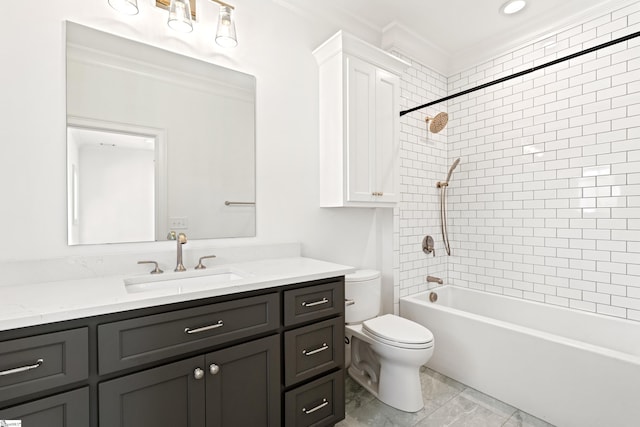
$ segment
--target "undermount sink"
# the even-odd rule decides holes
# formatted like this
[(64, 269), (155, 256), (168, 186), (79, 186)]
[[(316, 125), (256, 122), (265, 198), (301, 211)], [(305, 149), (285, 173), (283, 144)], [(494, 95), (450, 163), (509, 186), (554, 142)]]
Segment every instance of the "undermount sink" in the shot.
[(201, 270), (194, 270), (183, 272), (174, 272), (151, 275), (152, 274), (134, 276), (124, 279), (125, 290), (129, 293), (135, 293), (156, 291), (163, 290), (178, 294), (182, 293), (193, 292), (208, 289), (216, 289), (233, 286), (239, 281), (252, 275), (241, 270), (231, 267), (217, 267)]

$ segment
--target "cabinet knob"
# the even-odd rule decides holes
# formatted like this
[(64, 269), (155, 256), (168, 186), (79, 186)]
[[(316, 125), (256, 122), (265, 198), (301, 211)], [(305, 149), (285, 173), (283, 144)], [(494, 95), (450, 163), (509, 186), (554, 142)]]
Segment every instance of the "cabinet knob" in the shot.
[(211, 364), (209, 368), (210, 373), (213, 375), (215, 375), (219, 373), (220, 369), (220, 367), (216, 364)]
[(196, 368), (194, 371), (194, 378), (197, 380), (199, 380), (203, 378), (204, 376), (204, 371), (200, 368)]

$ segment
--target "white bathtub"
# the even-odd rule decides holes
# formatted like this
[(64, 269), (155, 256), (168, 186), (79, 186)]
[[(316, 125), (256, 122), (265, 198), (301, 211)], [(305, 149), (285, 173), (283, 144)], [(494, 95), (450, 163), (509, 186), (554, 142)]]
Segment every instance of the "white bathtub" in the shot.
[(427, 366), (454, 379), (503, 401), (559, 427), (640, 427), (640, 322), (630, 321), (451, 286), (435, 288), (438, 298), (434, 304), (429, 301), (430, 291), (400, 299), (400, 314), (431, 329), (435, 339), (434, 353)]

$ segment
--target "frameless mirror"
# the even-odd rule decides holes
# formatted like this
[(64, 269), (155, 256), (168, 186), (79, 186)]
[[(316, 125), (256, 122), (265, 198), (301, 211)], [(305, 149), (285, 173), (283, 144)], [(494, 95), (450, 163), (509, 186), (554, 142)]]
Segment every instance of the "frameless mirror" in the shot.
[(75, 245), (167, 240), (173, 232), (184, 232), (191, 239), (255, 236), (255, 78), (249, 75), (102, 32), (74, 23), (66, 22), (68, 244)]

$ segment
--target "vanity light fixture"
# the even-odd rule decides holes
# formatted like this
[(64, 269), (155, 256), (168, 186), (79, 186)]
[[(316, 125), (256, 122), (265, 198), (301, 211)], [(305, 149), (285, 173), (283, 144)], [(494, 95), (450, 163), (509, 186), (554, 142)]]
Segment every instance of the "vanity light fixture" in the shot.
[[(169, 11), (167, 25), (174, 30), (185, 33), (193, 32), (193, 20), (196, 16), (195, 11), (195, 0), (155, 0), (156, 6), (165, 9)], [(220, 6), (218, 18), (218, 25), (216, 31), (215, 40), (218, 45), (225, 48), (237, 47), (237, 39), (234, 16), (235, 7), (219, 0), (211, 0)], [(134, 15), (140, 13), (137, 4), (137, 0), (108, 0), (109, 5), (119, 12), (130, 15)]]
[(509, 0), (501, 6), (500, 10), (503, 14), (508, 15), (512, 15), (517, 13), (521, 11), (526, 5), (526, 0)]
[(129, 15), (135, 15), (139, 13), (138, 5), (137, 4), (137, 0), (108, 0), (109, 5), (116, 10), (122, 13)]

